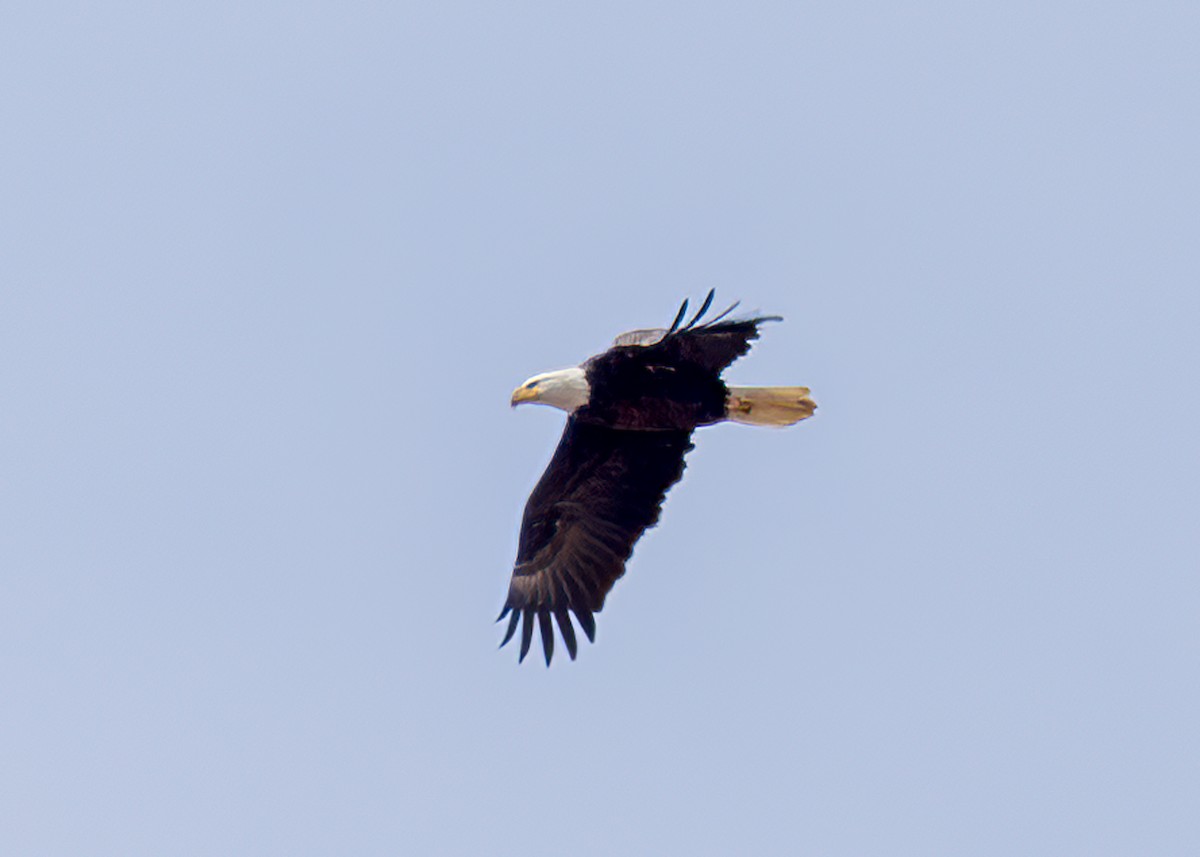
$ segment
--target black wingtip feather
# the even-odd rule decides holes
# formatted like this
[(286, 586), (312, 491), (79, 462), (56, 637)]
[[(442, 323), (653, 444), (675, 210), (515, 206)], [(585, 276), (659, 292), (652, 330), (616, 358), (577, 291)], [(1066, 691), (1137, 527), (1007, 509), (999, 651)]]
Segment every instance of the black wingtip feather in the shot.
[(537, 614), (547, 668), (550, 664), (552, 659), (554, 647), (554, 638), (550, 615), (548, 610), (542, 609)]
[(562, 638), (566, 646), (571, 660), (575, 660), (577, 653), (577, 643), (570, 617), (566, 609), (561, 607), (555, 610), (555, 614)]
[(676, 331), (685, 315), (688, 308), (689, 303), (688, 299), (685, 299), (682, 304), (672, 324), (666, 333), (668, 335)]
[(523, 619), (522, 626), (522, 638), (518, 661), (521, 664), (529, 651), (532, 638), (533, 630), (532, 610), (527, 609), (522, 612)]
[(713, 326), (725, 318), (736, 309), (740, 305), (740, 301), (737, 301), (728, 308), (706, 323), (706, 326)]
[(595, 622), (593, 614), (589, 611), (583, 608), (576, 608), (575, 613), (578, 621), (582, 629), (590, 642), (595, 643)]
[(715, 295), (715, 287), (708, 292), (708, 293), (701, 307), (686, 325), (684, 329), (689, 329), (693, 327), (711, 306)]
[[(501, 648), (511, 640), (515, 632), (520, 616), (520, 611), (513, 611), (504, 637), (500, 645)], [(506, 608), (506, 611), (511, 608)]]

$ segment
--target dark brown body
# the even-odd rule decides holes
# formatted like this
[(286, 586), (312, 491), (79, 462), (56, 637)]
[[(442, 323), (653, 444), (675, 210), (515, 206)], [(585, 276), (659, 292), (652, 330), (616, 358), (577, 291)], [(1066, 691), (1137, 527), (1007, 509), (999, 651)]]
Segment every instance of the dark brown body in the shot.
[(725, 419), (725, 407), (728, 390), (715, 372), (673, 360), (668, 352), (656, 355), (644, 346), (614, 347), (583, 364), (591, 390), (590, 402), (575, 413), (577, 419), (618, 429), (645, 430), (689, 430)]

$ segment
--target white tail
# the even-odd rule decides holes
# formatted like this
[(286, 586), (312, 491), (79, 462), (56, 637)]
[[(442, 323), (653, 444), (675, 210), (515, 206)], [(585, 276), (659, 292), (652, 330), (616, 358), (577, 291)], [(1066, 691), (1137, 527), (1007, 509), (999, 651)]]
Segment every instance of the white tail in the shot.
[(729, 393), (726, 403), (726, 418), (737, 423), (765, 426), (785, 426), (794, 424), (813, 415), (817, 405), (809, 396), (810, 388), (799, 386), (782, 386), (778, 387), (728, 387)]

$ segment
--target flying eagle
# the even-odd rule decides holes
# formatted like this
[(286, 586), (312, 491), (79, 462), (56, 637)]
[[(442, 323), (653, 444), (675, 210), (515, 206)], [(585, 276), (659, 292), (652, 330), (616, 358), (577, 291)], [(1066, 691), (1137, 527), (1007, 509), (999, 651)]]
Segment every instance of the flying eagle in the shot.
[(806, 387), (727, 387), (720, 378), (722, 371), (748, 350), (764, 322), (783, 320), (777, 316), (727, 318), (738, 304), (703, 322), (715, 294), (710, 290), (699, 311), (684, 323), (689, 303), (685, 299), (669, 329), (634, 330), (618, 337), (611, 348), (576, 367), (533, 376), (513, 392), (510, 404), (538, 403), (560, 408), (569, 414), (558, 448), (525, 506), (516, 560), (505, 605), (497, 621), (511, 615), (501, 647), (512, 638), (522, 618), (521, 662), (530, 649), (536, 617), (548, 666), (554, 649), (552, 615), (572, 660), (578, 651), (570, 612), (591, 642), (595, 635), (594, 613), (599, 611), (644, 531), (657, 523), (666, 492), (682, 476), (694, 429), (726, 420), (751, 425), (786, 426), (812, 415), (816, 407)]

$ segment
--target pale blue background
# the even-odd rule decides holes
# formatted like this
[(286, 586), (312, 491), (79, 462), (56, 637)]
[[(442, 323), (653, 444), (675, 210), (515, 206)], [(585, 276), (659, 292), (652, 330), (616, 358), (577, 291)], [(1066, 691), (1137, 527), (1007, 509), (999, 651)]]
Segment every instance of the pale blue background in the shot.
[[(0, 847), (10, 855), (783, 854), (844, 855), (1180, 855), (1200, 853), (1200, 8), (1193, 3), (211, 3), (7, 4), (0, 16)], [(562, 427), (555, 411), (508, 408), (509, 391), (531, 373), (578, 363), (625, 329), (668, 322), (681, 299), (715, 286), (721, 300), (787, 316), (730, 375), (742, 383), (811, 384), (818, 418), (786, 432), (723, 426), (701, 432), (689, 469), (600, 616), (598, 643), (549, 669), (494, 649), (521, 508)]]

